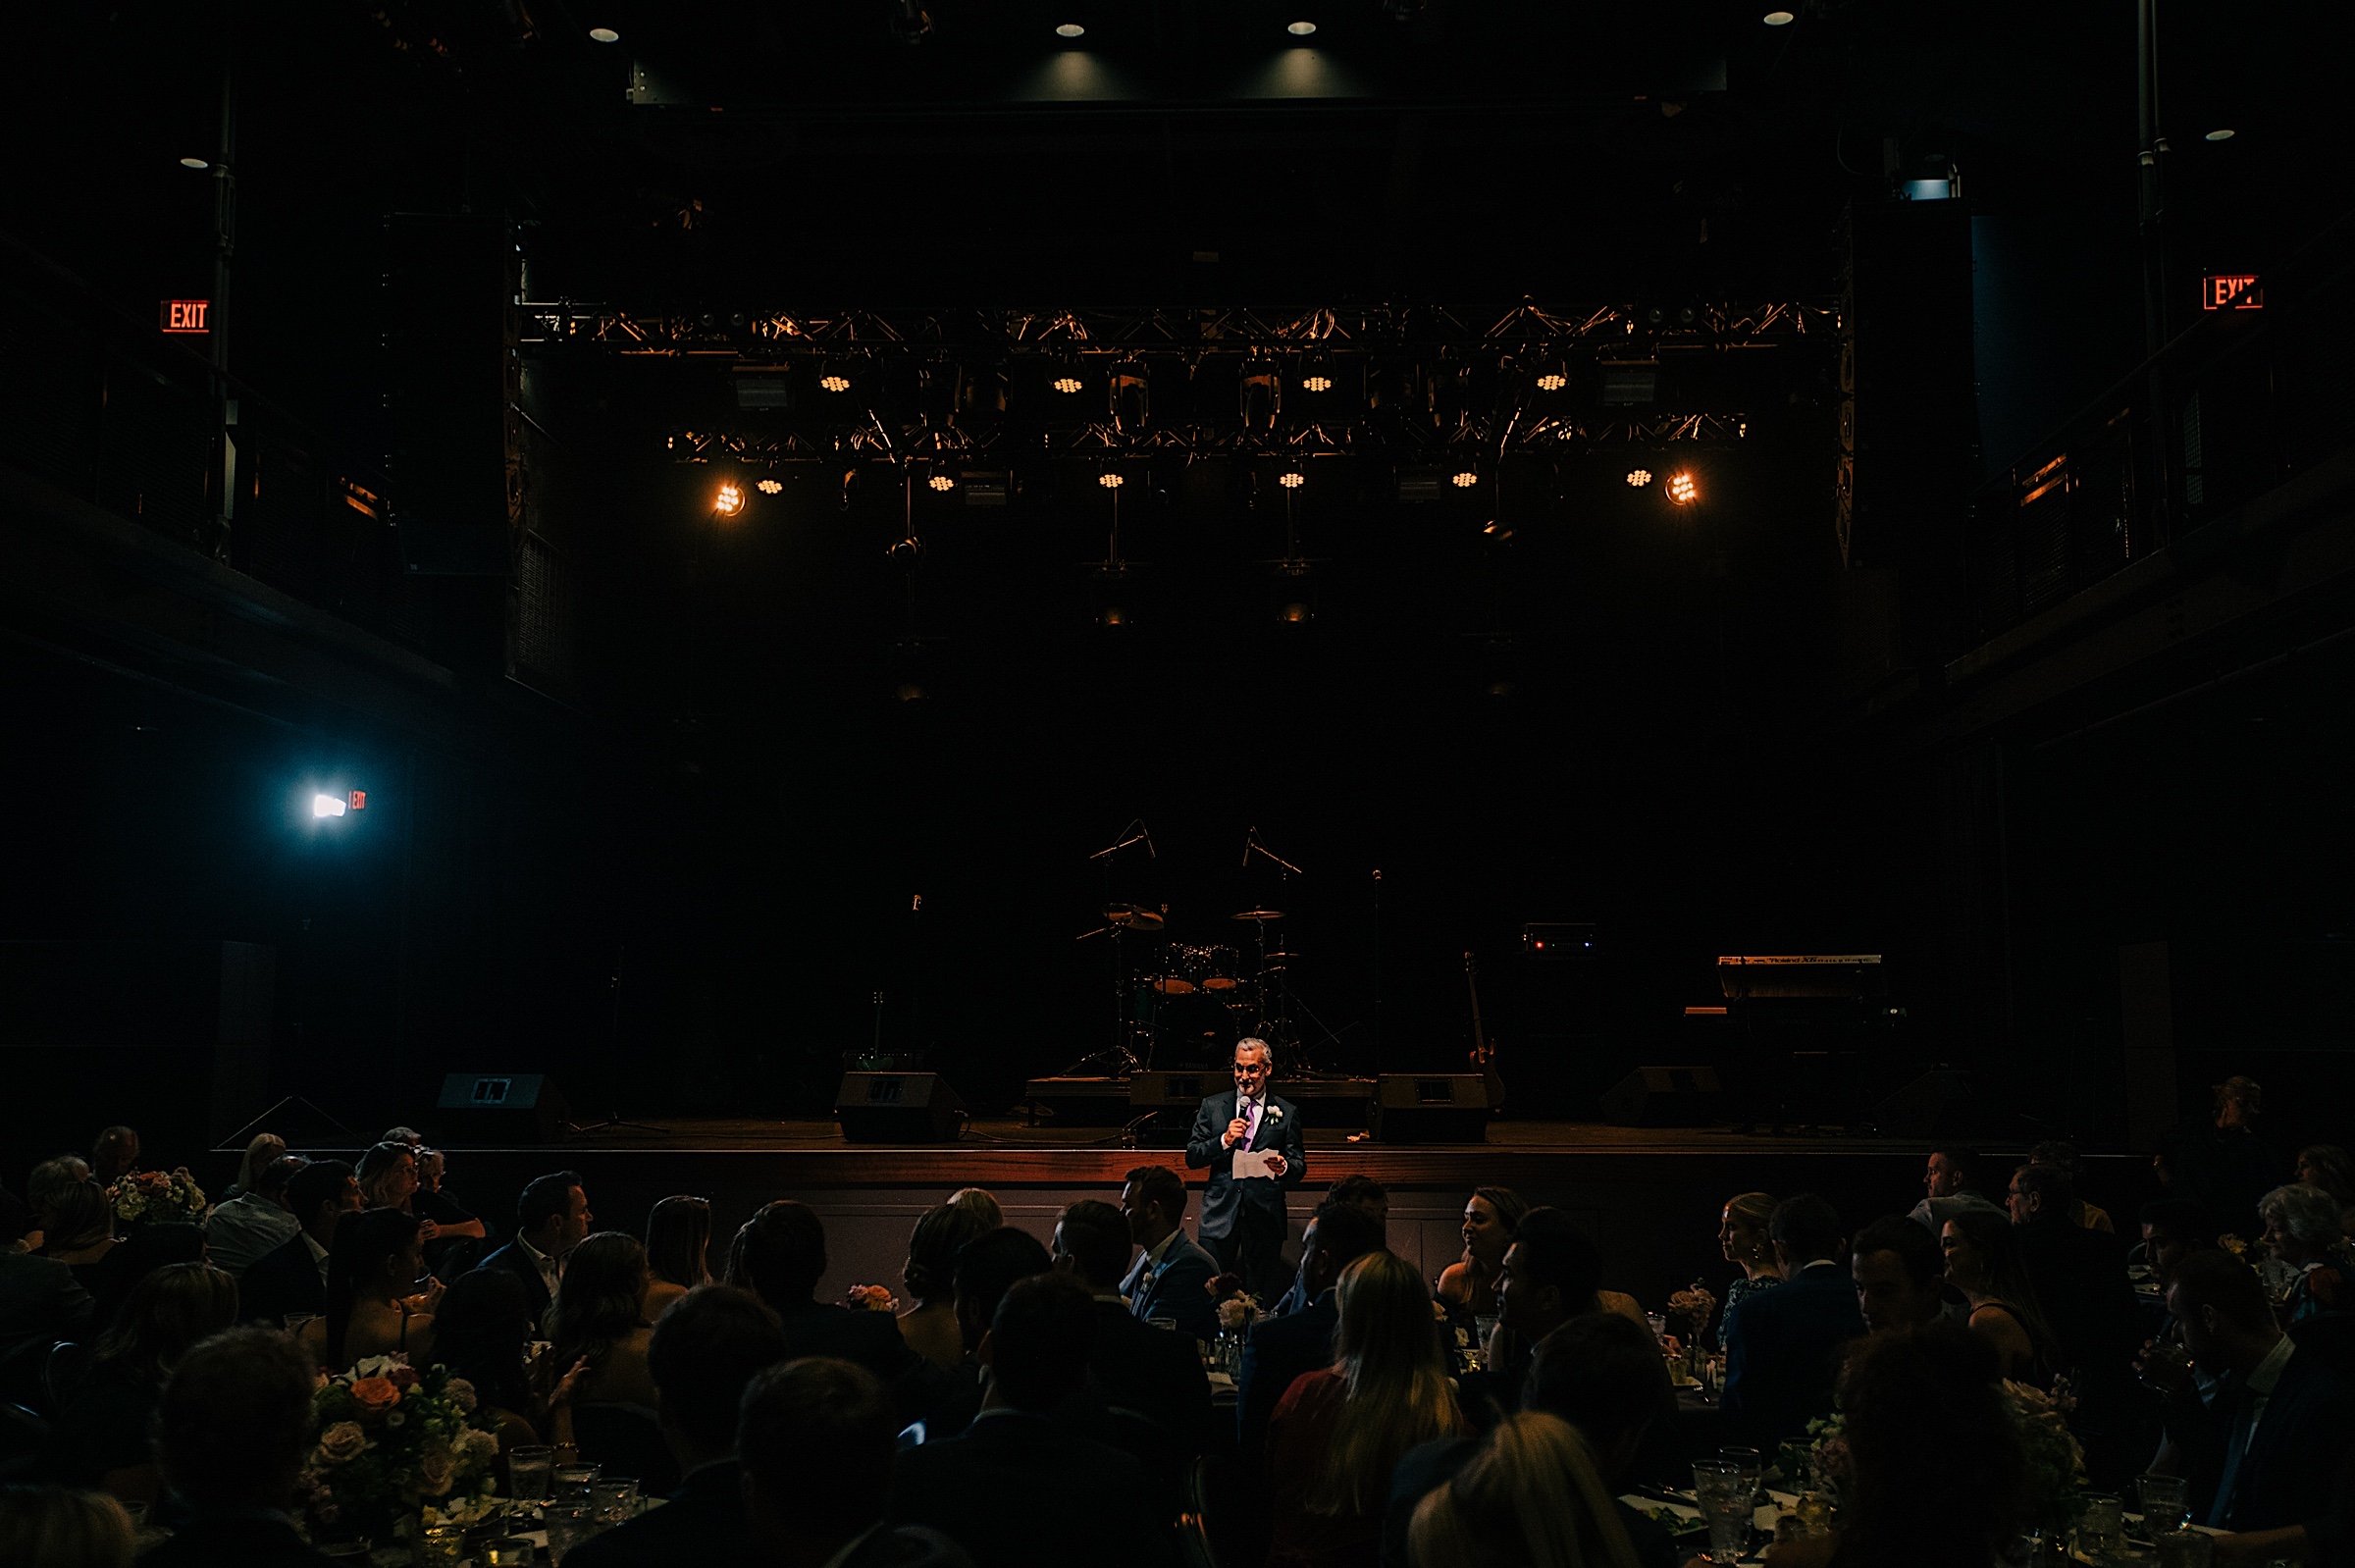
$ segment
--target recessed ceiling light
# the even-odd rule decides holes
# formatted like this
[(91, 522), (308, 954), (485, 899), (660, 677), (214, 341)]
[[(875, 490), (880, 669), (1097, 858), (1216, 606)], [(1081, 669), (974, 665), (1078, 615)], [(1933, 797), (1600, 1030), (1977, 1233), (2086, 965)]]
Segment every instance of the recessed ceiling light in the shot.
[(591, 27), (588, 34), (591, 39), (602, 44), (615, 44), (621, 39), (618, 31), (610, 27), (601, 26)]
[(207, 159), (191, 157), (183, 157), (178, 160), (181, 167), (194, 171), (204, 171), (210, 169), (211, 165)]
[(2220, 142), (2231, 139), (2236, 134), (2235, 131), (2229, 128), (2219, 128), (2205, 133), (2205, 140), (2212, 142)]
[(1796, 19), (1795, 12), (1778, 9), (1766, 12), (1762, 18), (1763, 25), (1770, 26), (1783, 26), (1792, 24)]
[(1082, 25), (1067, 22), (1056, 26), (1054, 30), (1058, 36), (1068, 39), (1073, 39), (1084, 35), (1085, 29)]
[(1304, 20), (1290, 23), (1286, 28), (1287, 32), (1295, 36), (1304, 37), (1312, 35), (1318, 30), (1316, 23)]

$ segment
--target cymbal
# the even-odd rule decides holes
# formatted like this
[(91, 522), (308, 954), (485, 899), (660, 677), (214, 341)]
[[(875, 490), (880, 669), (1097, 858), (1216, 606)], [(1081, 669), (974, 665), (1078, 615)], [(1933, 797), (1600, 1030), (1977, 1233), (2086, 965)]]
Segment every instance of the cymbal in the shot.
[(1116, 904), (1105, 907), (1103, 917), (1107, 923), (1124, 929), (1142, 930), (1159, 930), (1165, 925), (1165, 917), (1157, 911), (1129, 904)]
[(1255, 908), (1236, 913), (1230, 916), (1231, 920), (1242, 922), (1277, 920), (1284, 917), (1284, 911), (1261, 908)]
[(1281, 951), (1273, 951), (1264, 955), (1264, 961), (1267, 965), (1272, 966), (1296, 959), (1300, 956), (1295, 953)]

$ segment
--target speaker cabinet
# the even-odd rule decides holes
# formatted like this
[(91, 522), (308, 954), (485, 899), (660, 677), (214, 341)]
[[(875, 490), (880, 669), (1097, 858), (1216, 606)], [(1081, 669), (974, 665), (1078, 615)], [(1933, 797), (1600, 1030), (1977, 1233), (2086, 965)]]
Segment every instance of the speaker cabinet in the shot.
[(1942, 1067), (1924, 1071), (1871, 1108), (1870, 1119), (1882, 1135), (1918, 1138), (1953, 1137), (1997, 1132), (2000, 1118), (1979, 1096), (1967, 1071)]
[(1492, 1105), (1487, 1080), (1475, 1073), (1384, 1073), (1377, 1079), (1371, 1119), (1375, 1140), (1386, 1143), (1485, 1143)]
[(1128, 1106), (1131, 1122), (1148, 1113), (1153, 1119), (1138, 1125), (1137, 1136), (1141, 1147), (1183, 1147), (1202, 1098), (1231, 1086), (1231, 1073), (1224, 1071), (1141, 1071), (1131, 1074), (1128, 1086)]
[(1694, 1126), (1710, 1124), (1720, 1119), (1723, 1099), (1722, 1085), (1715, 1068), (1704, 1066), (1646, 1066), (1635, 1069), (1600, 1096), (1600, 1106), (1604, 1120), (1615, 1124), (1647, 1126)]
[(451, 1072), (445, 1075), (437, 1105), (435, 1136), (450, 1144), (536, 1144), (553, 1142), (569, 1115), (551, 1077), (539, 1073)]
[(967, 1118), (966, 1108), (941, 1075), (928, 1071), (888, 1072), (846, 1071), (833, 1109), (846, 1142), (903, 1144), (952, 1142), (959, 1137)]

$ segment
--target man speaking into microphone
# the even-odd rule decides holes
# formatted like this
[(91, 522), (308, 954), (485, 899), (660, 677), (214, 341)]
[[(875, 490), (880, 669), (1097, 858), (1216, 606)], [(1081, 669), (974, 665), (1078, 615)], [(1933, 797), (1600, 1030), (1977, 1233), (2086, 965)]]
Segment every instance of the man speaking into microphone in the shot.
[(1236, 1044), (1233, 1060), (1234, 1089), (1205, 1097), (1198, 1111), (1186, 1146), (1188, 1168), (1209, 1170), (1196, 1233), (1224, 1272), (1240, 1272), (1251, 1294), (1271, 1306), (1287, 1286), (1282, 1249), (1286, 1228), (1285, 1192), (1306, 1178), (1305, 1147), (1294, 1105), (1268, 1091), (1274, 1069), (1273, 1051), (1265, 1040), (1247, 1037)]

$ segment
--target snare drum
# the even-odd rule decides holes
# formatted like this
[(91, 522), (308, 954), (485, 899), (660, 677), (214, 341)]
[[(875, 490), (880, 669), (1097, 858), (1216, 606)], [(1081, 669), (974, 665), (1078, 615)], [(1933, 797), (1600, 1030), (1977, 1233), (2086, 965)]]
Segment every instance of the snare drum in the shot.
[(1242, 967), (1236, 949), (1225, 946), (1207, 946), (1190, 949), (1191, 967), (1189, 974), (1199, 989), (1217, 993), (1227, 993), (1240, 989), (1244, 983)]

